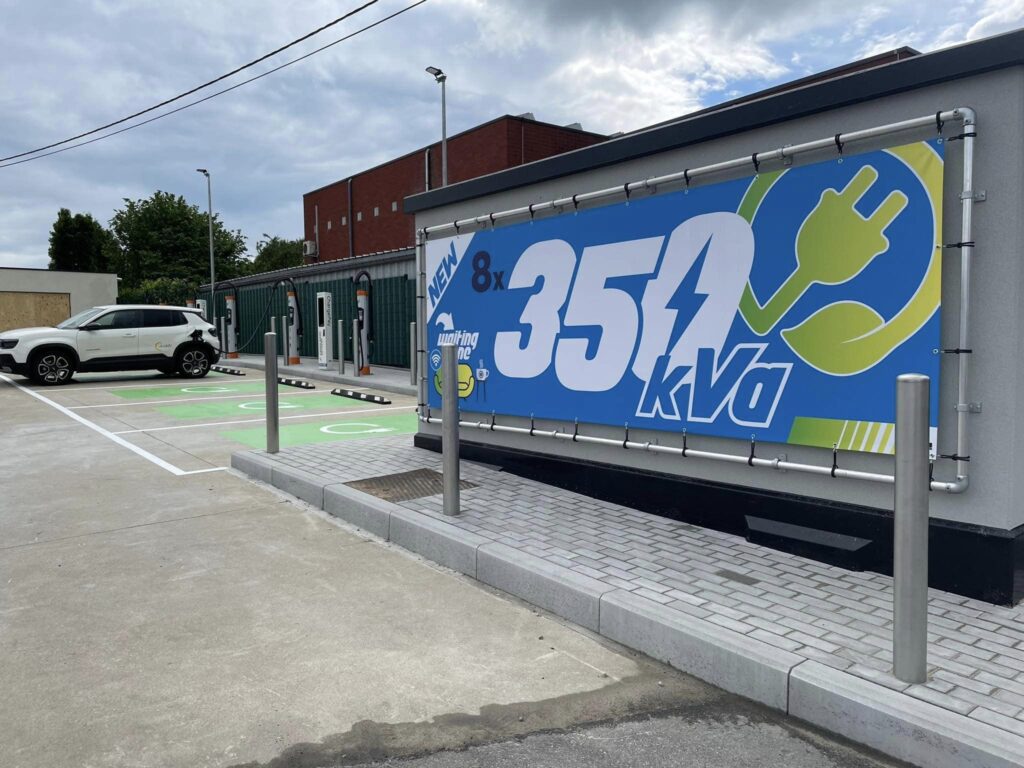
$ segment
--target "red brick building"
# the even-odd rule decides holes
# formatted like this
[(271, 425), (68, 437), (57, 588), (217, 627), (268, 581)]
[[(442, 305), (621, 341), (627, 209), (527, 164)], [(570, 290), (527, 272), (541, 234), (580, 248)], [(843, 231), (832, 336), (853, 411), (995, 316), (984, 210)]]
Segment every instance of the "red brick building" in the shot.
[[(304, 237), (314, 254), (306, 256), (306, 263), (323, 262), (360, 255), (414, 246), (414, 217), (402, 213), (402, 202), (405, 197), (439, 186), (441, 182), (441, 150), (438, 142), (349, 177), (304, 194)], [(607, 139), (604, 135), (587, 132), (575, 126), (559, 126), (534, 120), (531, 115), (517, 116), (505, 115), (448, 138), (448, 181), (452, 184), (597, 143)]]

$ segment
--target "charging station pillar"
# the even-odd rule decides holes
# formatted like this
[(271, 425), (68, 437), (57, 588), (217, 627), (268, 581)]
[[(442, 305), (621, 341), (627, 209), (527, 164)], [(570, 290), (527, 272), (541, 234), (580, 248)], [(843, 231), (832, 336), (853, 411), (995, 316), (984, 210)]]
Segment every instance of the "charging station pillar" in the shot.
[(235, 297), (230, 294), (225, 296), (226, 308), (226, 335), (222, 342), (222, 347), (226, 352), (226, 358), (238, 358), (237, 343), (237, 321)]
[(318, 292), (316, 297), (317, 303), (317, 330), (318, 364), (319, 369), (326, 370), (332, 358), (333, 348), (333, 325), (332, 294), (328, 292)]
[(369, 333), (368, 329), (370, 318), (369, 291), (359, 288), (356, 292), (359, 327), (360, 331), (359, 340), (359, 359), (357, 363), (360, 375), (371, 375), (369, 360)]
[(288, 326), (287, 330), (288, 336), (288, 354), (287, 365), (298, 365), (300, 362), (299, 354), (298, 331), (297, 323), (298, 317), (298, 306), (296, 292), (290, 289), (287, 293), (288, 307), (288, 315), (287, 313)]
[(206, 299), (196, 299), (196, 305), (199, 310), (201, 315), (203, 319), (209, 321), (208, 308), (208, 303)]

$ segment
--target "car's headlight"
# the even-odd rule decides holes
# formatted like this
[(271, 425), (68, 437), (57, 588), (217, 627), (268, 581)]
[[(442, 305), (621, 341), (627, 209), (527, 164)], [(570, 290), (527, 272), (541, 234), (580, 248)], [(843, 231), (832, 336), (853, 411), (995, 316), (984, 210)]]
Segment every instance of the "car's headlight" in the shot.
[(0, 339), (0, 349), (12, 349), (17, 346), (19, 340), (15, 339)]

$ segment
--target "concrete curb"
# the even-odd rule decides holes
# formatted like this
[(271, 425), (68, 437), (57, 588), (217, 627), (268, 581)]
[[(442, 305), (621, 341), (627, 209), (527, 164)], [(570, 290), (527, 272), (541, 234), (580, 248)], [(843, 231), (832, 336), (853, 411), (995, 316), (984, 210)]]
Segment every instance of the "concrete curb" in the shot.
[(764, 643), (705, 620), (666, 610), (658, 603), (624, 590), (615, 590), (602, 596), (599, 633), (732, 693), (738, 694), (783, 711), (787, 711), (790, 671), (806, 660), (800, 656)]
[(324, 507), (324, 488), (331, 482), (327, 479), (293, 469), (274, 466), (271, 473), (271, 484), (279, 489), (296, 497), (320, 509)]
[(1024, 744), (1020, 738), (987, 724), (897, 692), (809, 659), (794, 669), (790, 678), (789, 714), (900, 759), (922, 766), (965, 766), (991, 768), (1010, 768), (1024, 765)]
[(706, 620), (668, 609), (656, 602), (464, 530), (428, 514), (419, 513), (299, 470), (282, 467), (261, 452), (246, 451), (232, 454), (232, 467), (270, 484), (378, 536), (510, 594), (733, 693), (739, 694), (905, 761), (930, 768), (1008, 768), (1024, 765), (1024, 740), (1011, 733), (794, 654)]
[[(387, 382), (375, 381), (373, 376), (355, 377), (333, 373), (329, 370), (312, 372), (298, 366), (289, 366), (279, 365), (279, 374), (284, 375), (288, 374), (306, 379), (371, 389), (402, 395), (417, 396), (417, 390), (416, 386), (395, 384)], [(266, 366), (261, 362), (239, 359), (231, 359), (230, 364), (234, 367), (263, 371)]]
[(478, 548), (489, 541), (483, 537), (463, 530), (432, 517), (403, 508), (397, 508), (392, 511), (390, 519), (390, 541), (444, 566), (475, 578), (478, 570)]
[(615, 588), (597, 580), (499, 543), (487, 543), (477, 550), (477, 580), (509, 593), (594, 631), (599, 631), (601, 596)]
[(231, 467), (259, 481), (271, 484), (271, 477), (273, 462), (264, 455), (253, 452), (245, 451), (233, 453), (231, 457)]
[(390, 518), (394, 505), (373, 496), (351, 488), (343, 484), (331, 484), (324, 487), (324, 511), (349, 523), (378, 536), (383, 539), (388, 540), (390, 536)]

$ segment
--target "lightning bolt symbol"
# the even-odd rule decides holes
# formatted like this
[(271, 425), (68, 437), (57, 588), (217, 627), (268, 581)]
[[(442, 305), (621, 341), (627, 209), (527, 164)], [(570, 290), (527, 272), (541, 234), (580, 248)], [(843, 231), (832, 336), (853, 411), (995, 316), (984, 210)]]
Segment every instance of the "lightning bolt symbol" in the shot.
[(707, 298), (707, 294), (697, 292), (697, 285), (711, 241), (710, 236), (674, 293), (665, 305), (666, 309), (674, 309), (676, 313), (666, 353), (670, 355), (675, 346)]

